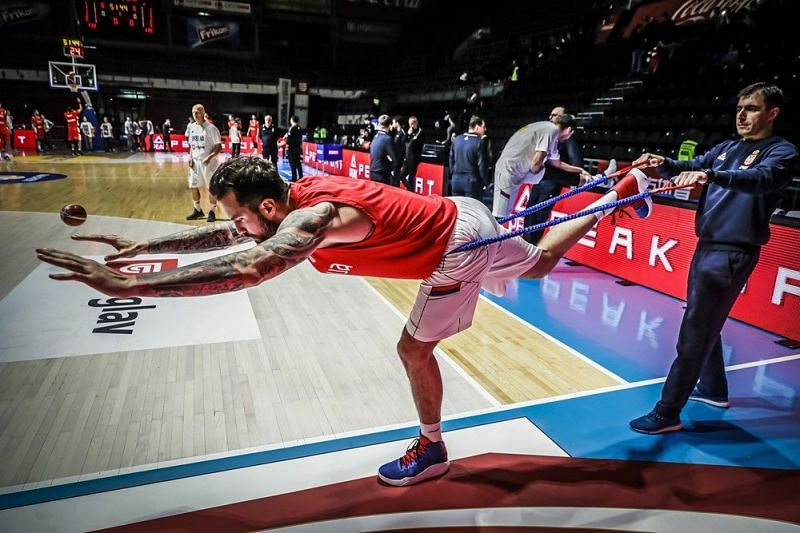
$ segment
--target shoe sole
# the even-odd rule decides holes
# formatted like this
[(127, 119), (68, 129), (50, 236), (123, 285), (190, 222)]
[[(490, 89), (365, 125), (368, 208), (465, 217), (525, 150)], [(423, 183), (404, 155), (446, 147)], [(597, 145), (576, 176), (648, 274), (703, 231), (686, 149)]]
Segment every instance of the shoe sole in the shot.
[(632, 430), (644, 434), (655, 435), (660, 434), (682, 430), (684, 426), (680, 423), (671, 426), (667, 426), (659, 429), (650, 431), (637, 428), (633, 426), (630, 426)]
[(379, 473), (379, 478), (386, 483), (393, 486), (409, 486), (423, 481), (429, 479), (443, 475), (449, 471), (450, 464), (448, 460), (447, 462), (435, 464), (429, 467), (416, 476), (399, 479), (394, 479), (388, 478)]
[(729, 401), (718, 401), (703, 397), (689, 397), (688, 399), (691, 401), (700, 402), (714, 407), (723, 408), (727, 408), (731, 405)]

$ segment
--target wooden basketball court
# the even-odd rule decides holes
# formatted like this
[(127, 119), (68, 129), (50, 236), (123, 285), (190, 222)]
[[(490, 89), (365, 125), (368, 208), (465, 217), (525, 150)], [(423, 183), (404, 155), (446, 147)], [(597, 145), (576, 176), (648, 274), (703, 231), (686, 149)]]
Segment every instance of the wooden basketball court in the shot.
[[(417, 282), (323, 276), (304, 264), (279, 278), (246, 291), (258, 324), (260, 339), (0, 362), (0, 482), (6, 491), (43, 486), (64, 478), (83, 479), (132, 468), (291, 443), (417, 420), (405, 375), (394, 348), (416, 292)], [(67, 179), (45, 182), (0, 185), (0, 246), (7, 251), (0, 278), (0, 299), (5, 298), (40, 265), (34, 254), (35, 247), (51, 247), (99, 257), (111, 251), (104, 246), (70, 241), (71, 232), (116, 233), (134, 238), (152, 237), (183, 229), (191, 206), (186, 184), (187, 162), (180, 156), (123, 153), (66, 158), (57, 156), (20, 157), (2, 170), (62, 173)], [(442, 343), (439, 356), (445, 382), (444, 415), (450, 416), (514, 403), (617, 385), (623, 380), (482, 299), (472, 328)], [(58, 211), (67, 202), (85, 205), (90, 217), (81, 228), (68, 228), (58, 219)], [(211, 304), (201, 311), (214, 316)], [(41, 305), (60, 305), (56, 300)]]

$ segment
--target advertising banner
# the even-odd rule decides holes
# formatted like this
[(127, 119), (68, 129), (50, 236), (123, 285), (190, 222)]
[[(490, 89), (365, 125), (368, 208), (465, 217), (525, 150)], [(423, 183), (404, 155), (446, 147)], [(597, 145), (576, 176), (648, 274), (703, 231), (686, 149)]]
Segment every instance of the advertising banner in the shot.
[(15, 149), (36, 151), (36, 144), (34, 131), (30, 129), (23, 129), (15, 128), (13, 131), (13, 145)]
[[(642, 220), (617, 217), (616, 225), (612, 225), (609, 216), (566, 254), (568, 258), (638, 284), (685, 300), (689, 265), (697, 243), (694, 231), (695, 211), (661, 204), (656, 206), (650, 218)], [(732, 311), (731, 317), (792, 339), (800, 339), (800, 261), (799, 247), (800, 229), (772, 224), (772, 239), (762, 250), (758, 265)], [(552, 216), (560, 216), (578, 211), (599, 197), (596, 193), (584, 193), (557, 203)]]
[[(41, 264), (0, 302), (0, 313), (4, 318), (0, 323), (0, 362), (139, 350), (255, 339), (261, 336), (246, 290), (204, 297), (166, 298), (115, 298), (106, 296), (81, 283), (54, 281), (47, 275), (64, 270), (47, 264)], [(230, 252), (224, 251), (168, 257), (163, 255), (112, 262), (108, 265), (123, 273), (135, 274), (165, 271)]]
[(216, 20), (203, 17), (204, 18), (187, 18), (187, 42), (190, 47), (195, 48), (203, 47), (226, 48), (238, 48), (240, 40), (240, 30), (238, 22)]

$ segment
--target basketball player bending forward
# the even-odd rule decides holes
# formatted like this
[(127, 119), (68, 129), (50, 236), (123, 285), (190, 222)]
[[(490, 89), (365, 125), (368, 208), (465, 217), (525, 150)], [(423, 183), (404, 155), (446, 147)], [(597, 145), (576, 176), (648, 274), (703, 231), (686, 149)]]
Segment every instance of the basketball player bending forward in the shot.
[[(195, 252), (221, 249), (250, 239), (258, 244), (250, 248), (169, 271), (127, 276), (95, 261), (57, 250), (37, 249), (38, 259), (71, 271), (50, 275), (55, 280), (78, 280), (106, 294), (121, 297), (201, 296), (240, 290), (268, 280), (307, 259), (319, 272), (353, 275), (422, 280), (416, 301), (396, 347), (406, 370), (421, 424), (420, 435), (401, 458), (379, 467), (379, 477), (389, 485), (404, 486), (443, 474), (450, 468), (441, 433), (442, 378), (433, 351), (439, 341), (470, 327), (481, 287), (500, 295), (513, 278), (538, 278), (548, 274), (565, 252), (613, 208), (554, 226), (536, 247), (517, 237), (468, 251), (447, 255), (450, 250), (476, 239), (496, 236), (505, 232), (481, 201), (463, 197), (422, 196), (376, 182), (339, 177), (309, 177), (289, 185), (280, 178), (271, 162), (258, 158), (239, 158), (226, 161), (212, 176), (210, 190), (230, 218), (229, 223), (198, 228), (147, 241), (136, 242), (112, 235), (74, 236), (78, 240), (98, 241), (114, 246), (118, 251), (106, 257), (107, 261), (140, 254)], [(592, 205), (601, 205), (634, 195), (647, 189), (647, 176), (637, 171), (620, 180), (607, 194)], [(652, 205), (648, 198), (632, 205), (639, 216), (649, 216)]]

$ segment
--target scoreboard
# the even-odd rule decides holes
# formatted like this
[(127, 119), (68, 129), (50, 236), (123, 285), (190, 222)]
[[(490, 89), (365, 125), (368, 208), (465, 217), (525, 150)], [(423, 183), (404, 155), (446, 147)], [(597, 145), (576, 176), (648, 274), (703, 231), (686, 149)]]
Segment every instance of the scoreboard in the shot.
[(95, 34), (99, 36), (136, 38), (143, 36), (147, 37), (154, 36), (156, 31), (156, 16), (154, 5), (158, 0), (80, 0), (78, 5), (82, 5), (82, 19), (89, 34)]

